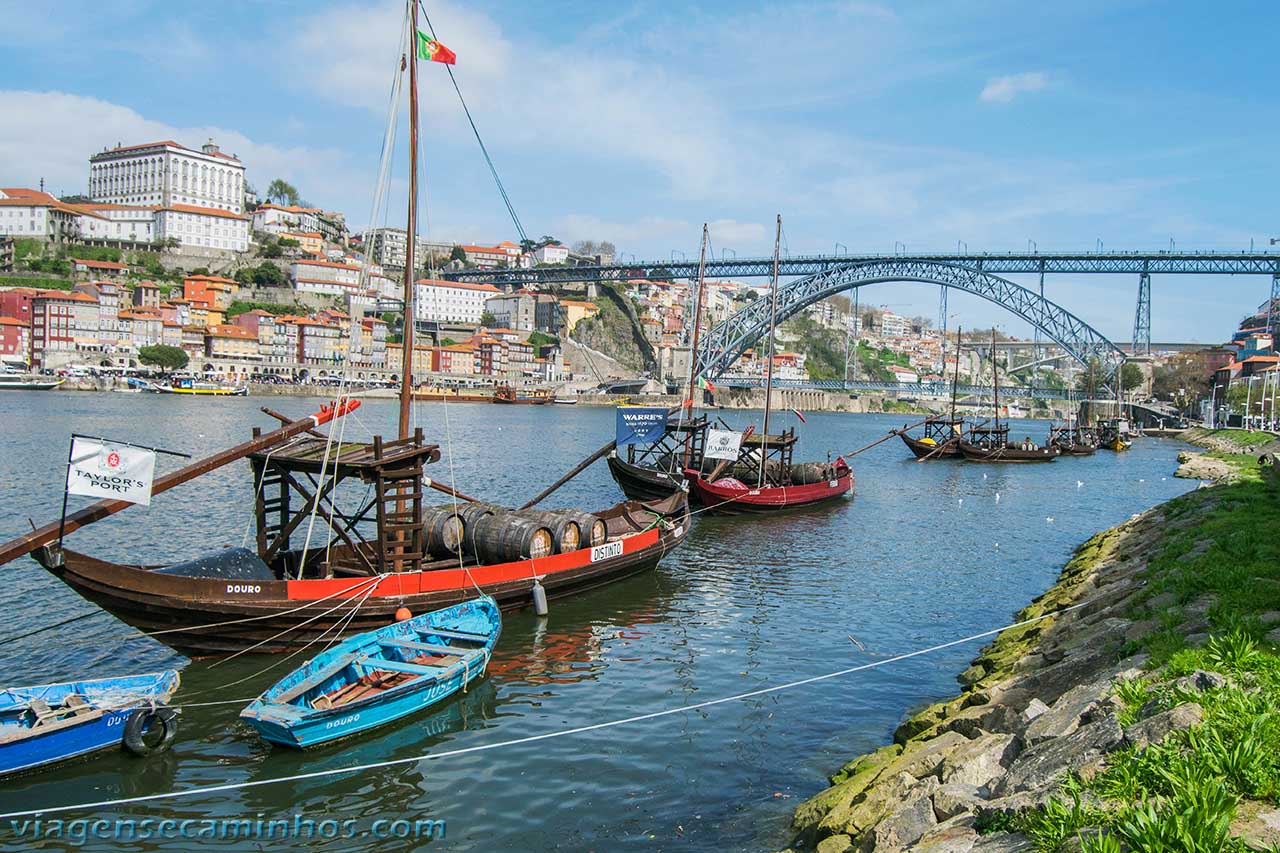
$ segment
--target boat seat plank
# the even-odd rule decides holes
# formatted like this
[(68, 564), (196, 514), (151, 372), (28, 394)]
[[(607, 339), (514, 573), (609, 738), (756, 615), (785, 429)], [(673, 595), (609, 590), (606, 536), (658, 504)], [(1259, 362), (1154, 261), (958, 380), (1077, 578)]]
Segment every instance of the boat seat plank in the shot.
[(489, 636), (485, 634), (449, 630), (434, 628), (417, 628), (419, 634), (430, 634), (441, 637), (479, 642), (487, 642)]
[(425, 666), (387, 659), (377, 658), (368, 658), (360, 662), (363, 666), (373, 670), (387, 670), (417, 675), (439, 675), (439, 670), (433, 667)]
[(274, 704), (287, 704), (298, 698), (310, 690), (318, 686), (326, 680), (354, 663), (359, 662), (360, 656), (353, 652), (341, 656), (325, 667), (293, 687), (270, 700)]
[(389, 640), (379, 640), (379, 645), (395, 648), (401, 648), (441, 655), (464, 655), (470, 652), (478, 651), (478, 649), (467, 649), (435, 644), (421, 643), (412, 641), (387, 639)]

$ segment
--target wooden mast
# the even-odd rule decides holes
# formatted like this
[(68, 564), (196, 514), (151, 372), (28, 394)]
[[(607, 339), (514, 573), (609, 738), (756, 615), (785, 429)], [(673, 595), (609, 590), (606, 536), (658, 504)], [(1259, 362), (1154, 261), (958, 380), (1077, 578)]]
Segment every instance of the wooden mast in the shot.
[[(689, 383), (684, 408), (688, 410), (689, 418), (693, 418), (695, 389), (699, 377), (698, 352), (701, 323), (704, 301), (704, 279), (706, 252), (708, 241), (708, 225), (704, 223), (700, 253), (697, 284), (697, 293), (694, 302), (694, 325), (690, 353), (690, 364)], [(692, 432), (686, 432), (685, 441), (684, 468), (688, 468), (691, 460), (692, 442)]]
[[(957, 393), (959, 369), (959, 356), (962, 346), (962, 327), (958, 327), (957, 332), (957, 345), (955, 349), (956, 366), (953, 375), (950, 416), (952, 429), (955, 429), (955, 422), (957, 399)], [(944, 348), (945, 346), (945, 332), (944, 334)], [(945, 356), (944, 358), (944, 367), (945, 365)]]
[(996, 349), (996, 332), (993, 324), (992, 331), (992, 348), (991, 348), (993, 372), (994, 413), (995, 417), (996, 440), (999, 441), (1000, 416), (998, 385), (998, 369)]
[(406, 238), (406, 255), (403, 292), (404, 316), (402, 346), (402, 371), (399, 406), (398, 435), (400, 439), (409, 438), (410, 417), (412, 398), (412, 369), (414, 345), (414, 282), (417, 205), (418, 131), (417, 54), (418, 11), (417, 0), (409, 0), (410, 18), (408, 51), (410, 103), (409, 107), (410, 129), (409, 135), (410, 151), (410, 170)]
[(764, 486), (765, 462), (768, 452), (769, 431), (768, 433), (771, 402), (776, 316), (781, 230), (781, 215), (777, 214), (777, 219), (771, 293), (768, 358), (766, 372), (766, 390), (759, 478), (759, 485)]

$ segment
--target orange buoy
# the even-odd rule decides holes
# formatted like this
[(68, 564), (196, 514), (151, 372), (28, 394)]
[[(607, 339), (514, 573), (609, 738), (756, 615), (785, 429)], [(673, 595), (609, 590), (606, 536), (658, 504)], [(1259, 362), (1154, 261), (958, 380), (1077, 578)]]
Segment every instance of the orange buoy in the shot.
[(400, 622), (408, 620), (412, 618), (412, 613), (407, 607), (399, 607), (395, 614), (395, 619)]

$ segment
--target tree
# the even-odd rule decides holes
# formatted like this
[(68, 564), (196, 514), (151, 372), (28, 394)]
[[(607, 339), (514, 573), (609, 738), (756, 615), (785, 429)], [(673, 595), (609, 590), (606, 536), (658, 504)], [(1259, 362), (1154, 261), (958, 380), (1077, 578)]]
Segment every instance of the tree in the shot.
[(465, 263), (467, 260), (467, 256), (465, 251), (460, 245), (454, 245), (451, 250), (449, 257), (449, 261), (459, 261)]
[(494, 315), (486, 309), (480, 316), (480, 324), (491, 328), (496, 325), (496, 319)]
[(301, 200), (298, 190), (292, 185), (282, 179), (276, 178), (268, 185), (266, 197), (270, 201), (287, 206), (297, 206)]
[(1180, 406), (1207, 393), (1211, 384), (1213, 375), (1204, 354), (1199, 352), (1187, 352), (1173, 357), (1163, 364), (1156, 364), (1153, 370), (1153, 395), (1159, 398), (1171, 400)]
[(282, 257), (283, 251), (280, 243), (276, 240), (271, 240), (263, 244), (260, 253), (261, 257), (270, 259)]
[(1120, 378), (1122, 390), (1127, 391), (1137, 388), (1145, 383), (1145, 375), (1138, 365), (1131, 363), (1125, 363), (1121, 369)]
[(259, 286), (274, 287), (283, 287), (286, 283), (286, 277), (279, 267), (274, 264), (267, 262), (263, 262), (254, 270), (253, 277), (253, 282)]
[(160, 367), (166, 374), (171, 371), (184, 369), (188, 365), (189, 359), (188, 355), (182, 348), (165, 345), (142, 346), (138, 352), (138, 359), (144, 365)]

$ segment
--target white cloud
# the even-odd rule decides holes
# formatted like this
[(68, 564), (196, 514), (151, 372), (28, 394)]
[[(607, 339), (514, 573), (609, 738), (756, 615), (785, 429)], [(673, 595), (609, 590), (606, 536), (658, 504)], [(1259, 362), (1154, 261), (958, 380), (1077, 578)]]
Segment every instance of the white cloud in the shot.
[(1036, 71), (995, 77), (989, 80), (979, 96), (982, 101), (990, 103), (1010, 103), (1021, 94), (1043, 90), (1048, 84), (1048, 76), (1043, 72)]
[(246, 165), (248, 180), (261, 191), (272, 178), (283, 177), (304, 188), (324, 188), (325, 196), (311, 197), (311, 201), (329, 206), (339, 199), (367, 198), (372, 181), (368, 174), (355, 171), (344, 152), (300, 146), (282, 147), (256, 142), (238, 131), (209, 126), (179, 127), (145, 117), (128, 107), (95, 98), (60, 92), (0, 90), (0, 114), (7, 118), (0, 126), (0, 186), (35, 186), (44, 178), (48, 190), (57, 194), (84, 193), (88, 172), (88, 157), (106, 147), (169, 139), (194, 148), (213, 138), (224, 151), (238, 155)]

